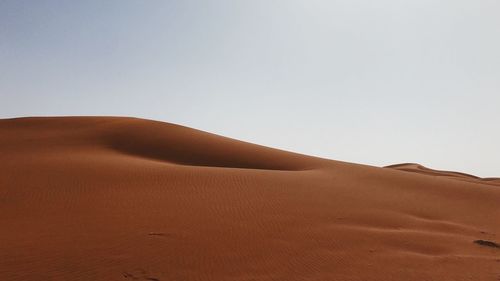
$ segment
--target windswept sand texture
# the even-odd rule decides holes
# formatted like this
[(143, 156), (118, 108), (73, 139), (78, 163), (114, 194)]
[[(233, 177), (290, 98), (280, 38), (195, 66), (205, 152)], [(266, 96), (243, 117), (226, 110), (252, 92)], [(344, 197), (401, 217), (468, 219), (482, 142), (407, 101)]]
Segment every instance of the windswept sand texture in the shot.
[(500, 188), (496, 179), (483, 180), (463, 174), (431, 170), (412, 164), (380, 168), (315, 158), (254, 145), (171, 124), (131, 118), (72, 117), (68, 118), (28, 118), (0, 120), (0, 280), (147, 280), (176, 281), (327, 280), (419, 280), (491, 280), (500, 281), (500, 249), (481, 241), (500, 242)]

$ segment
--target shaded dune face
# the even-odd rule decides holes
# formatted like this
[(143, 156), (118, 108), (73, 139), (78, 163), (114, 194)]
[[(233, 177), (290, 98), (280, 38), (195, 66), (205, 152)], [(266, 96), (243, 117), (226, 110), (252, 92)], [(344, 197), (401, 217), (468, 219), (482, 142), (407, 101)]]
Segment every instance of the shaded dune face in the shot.
[(10, 130), (10, 137), (16, 138), (18, 148), (24, 141), (27, 149), (42, 148), (49, 146), (58, 145), (62, 148), (72, 146), (76, 149), (101, 149), (101, 152), (125, 154), (145, 159), (178, 165), (271, 170), (307, 170), (321, 163), (322, 159), (295, 154), (231, 139), (177, 125), (134, 118), (102, 118), (80, 117), (52, 118), (25, 118), (5, 120), (1, 121), (5, 131)]
[(109, 117), (6, 118), (0, 121), (0, 280), (206, 280), (210, 281), (291, 280), (346, 280), (350, 281), (413, 280), (497, 280), (500, 276), (500, 227), (500, 188), (494, 185), (495, 179), (480, 179), (464, 174), (431, 170), (415, 164), (405, 164), (381, 168), (316, 158), (251, 144), (176, 125), (142, 119)]
[(273, 170), (307, 170), (317, 164), (319, 159), (314, 159), (310, 157), (296, 155), (264, 147), (238, 141), (180, 126), (149, 121), (146, 127), (144, 121), (139, 119), (128, 121), (106, 137), (109, 147), (119, 152), (146, 158), (175, 164), (197, 166)]

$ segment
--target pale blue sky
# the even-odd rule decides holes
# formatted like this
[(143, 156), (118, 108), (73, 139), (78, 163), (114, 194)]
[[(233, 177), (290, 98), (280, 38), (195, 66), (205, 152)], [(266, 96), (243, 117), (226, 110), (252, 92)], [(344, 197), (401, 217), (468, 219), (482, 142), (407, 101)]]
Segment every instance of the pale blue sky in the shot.
[(142, 117), (176, 123), (255, 143), (328, 158), (380, 166), (402, 162), (417, 162), (433, 168), (456, 170), (484, 176), (500, 176), (500, 51), (500, 2), (496, 0), (411, 0), (324, 0), (270, 0), (128, 1), (124, 0), (90, 1), (1, 0), (0, 5), (0, 118), (25, 116), (66, 115), (106, 115)]

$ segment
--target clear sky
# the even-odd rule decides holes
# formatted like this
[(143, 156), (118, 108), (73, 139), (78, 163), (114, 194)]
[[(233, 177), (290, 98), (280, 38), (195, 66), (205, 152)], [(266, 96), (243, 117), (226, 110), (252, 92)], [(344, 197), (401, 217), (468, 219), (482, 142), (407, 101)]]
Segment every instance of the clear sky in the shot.
[(154, 1), (98, 0), (81, 1), (1, 0), (0, 5), (0, 118), (55, 115), (106, 115), (142, 117), (176, 123), (247, 141), (316, 156), (379, 166), (402, 162), (417, 162), (433, 168), (455, 170), (483, 176), (500, 176), (500, 0), (379, 0), (245, 0)]

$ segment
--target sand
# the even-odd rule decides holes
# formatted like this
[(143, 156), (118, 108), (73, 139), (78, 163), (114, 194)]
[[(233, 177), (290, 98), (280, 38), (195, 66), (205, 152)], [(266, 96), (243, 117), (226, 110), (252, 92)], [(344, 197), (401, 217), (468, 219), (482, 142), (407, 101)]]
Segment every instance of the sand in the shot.
[(500, 280), (500, 248), (495, 247), (500, 240), (500, 179), (481, 179), (465, 174), (433, 170), (414, 164), (403, 164), (382, 168), (317, 158), (259, 146), (172, 124), (132, 118), (88, 117), (58, 117), (0, 119), (0, 280), (151, 280), (172, 281), (211, 280), (217, 281), (304, 280), (326, 281), (331, 280), (419, 280)]

